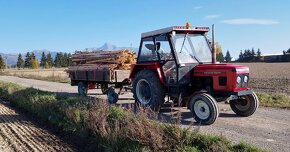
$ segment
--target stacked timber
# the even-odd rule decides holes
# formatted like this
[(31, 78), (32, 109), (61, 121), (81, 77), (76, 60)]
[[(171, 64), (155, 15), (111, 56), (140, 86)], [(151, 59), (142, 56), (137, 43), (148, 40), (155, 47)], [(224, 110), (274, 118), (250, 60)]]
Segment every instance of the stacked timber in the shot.
[(76, 53), (72, 55), (72, 59), (73, 65), (68, 68), (68, 71), (85, 70), (103, 69), (104, 70), (130, 70), (132, 64), (136, 63), (136, 53), (133, 52), (128, 50), (120, 50), (116, 51), (96, 51), (76, 52)]

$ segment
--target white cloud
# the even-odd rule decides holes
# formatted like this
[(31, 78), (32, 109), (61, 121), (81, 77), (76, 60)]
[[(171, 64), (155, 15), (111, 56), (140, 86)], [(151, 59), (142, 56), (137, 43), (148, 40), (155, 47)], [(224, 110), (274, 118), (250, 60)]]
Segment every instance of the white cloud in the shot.
[(262, 19), (246, 18), (239, 18), (237, 19), (224, 20), (220, 22), (227, 24), (240, 25), (266, 25), (279, 24), (279, 21), (275, 20), (267, 19)]
[(208, 15), (203, 18), (206, 20), (215, 19), (221, 17), (221, 15), (219, 14), (210, 14), (212, 15)]
[(195, 5), (194, 10), (198, 10), (204, 7), (201, 6), (196, 6)]

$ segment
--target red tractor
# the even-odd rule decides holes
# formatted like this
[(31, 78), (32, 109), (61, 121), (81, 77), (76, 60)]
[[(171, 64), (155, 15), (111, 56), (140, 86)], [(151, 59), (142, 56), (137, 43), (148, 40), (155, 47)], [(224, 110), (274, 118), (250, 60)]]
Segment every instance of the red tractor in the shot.
[(207, 39), (208, 27), (192, 27), (187, 24), (187, 26), (176, 26), (149, 32), (142, 33), (137, 62), (131, 69), (130, 78), (132, 80), (133, 94), (137, 104), (151, 108), (157, 111), (161, 108), (166, 99), (170, 99), (176, 104), (187, 106), (191, 111), (196, 121), (202, 124), (213, 124), (219, 115), (219, 109), (216, 102), (228, 100), (231, 108), (237, 115), (245, 117), (252, 115), (256, 110), (259, 104), (259, 101), (256, 95), (248, 86), (249, 78), (249, 68), (245, 66), (228, 64), (220, 64), (216, 63), (215, 58), (214, 39), (211, 42)]

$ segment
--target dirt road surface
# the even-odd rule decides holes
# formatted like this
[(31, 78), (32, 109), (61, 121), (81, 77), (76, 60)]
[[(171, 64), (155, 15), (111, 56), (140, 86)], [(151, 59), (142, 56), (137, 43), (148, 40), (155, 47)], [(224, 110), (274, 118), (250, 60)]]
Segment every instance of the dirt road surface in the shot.
[(46, 130), (36, 125), (23, 115), (20, 115), (4, 103), (0, 100), (0, 151), (6, 152), (15, 151), (27, 152), (36, 151), (75, 151), (71, 146), (67, 144), (59, 138)]
[[(199, 126), (198, 124), (194, 124), (190, 111), (184, 108), (166, 109), (162, 109), (162, 115), (170, 117), (175, 114), (179, 111), (181, 111), (181, 126), (187, 127), (193, 124), (193, 128), (198, 128), (202, 133), (206, 133), (219, 135), (223, 135), (231, 139), (236, 142), (240, 141), (244, 141), (248, 143), (252, 144), (271, 151), (290, 151), (290, 110), (283, 109), (269, 108), (260, 107), (253, 116), (244, 118), (236, 116), (230, 109), (229, 105), (219, 103), (219, 107), (221, 112), (219, 117), (217, 121), (212, 125), (208, 126)], [(73, 87), (68, 84), (64, 84), (58, 83), (27, 79), (20, 78), (8, 76), (0, 76), (0, 80), (10, 82), (17, 83), (21, 85), (28, 86), (44, 90), (56, 92), (76, 93), (78, 88)], [(100, 91), (89, 91), (90, 95), (95, 96), (102, 98), (105, 98), (105, 96), (100, 94)], [(132, 94), (121, 95), (121, 98), (130, 98)], [(122, 100), (121, 103), (132, 103), (133, 101)]]

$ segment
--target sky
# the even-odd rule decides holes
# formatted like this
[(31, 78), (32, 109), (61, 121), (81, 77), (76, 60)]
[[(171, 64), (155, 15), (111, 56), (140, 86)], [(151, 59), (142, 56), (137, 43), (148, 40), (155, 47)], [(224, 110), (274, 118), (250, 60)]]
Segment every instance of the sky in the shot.
[(279, 53), (290, 48), (290, 1), (286, 0), (245, 0), (241, 1), (233, 0), (221, 0), (217, 1), (203, 0), (126, 0), (62, 0), (0, 0), (0, 53), (23, 53), (28, 51), (44, 49), (55, 51), (61, 51), (72, 52), (86, 48), (99, 47), (106, 42), (119, 46), (138, 47), (140, 39), (141, 33), (167, 27), (178, 25), (184, 25), (188, 22), (195, 26), (210, 26), (215, 23), (216, 40), (221, 44), (224, 54), (229, 50), (233, 57), (237, 57), (241, 49), (256, 48), (260, 48), (264, 54), (275, 53)]

